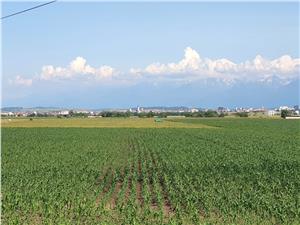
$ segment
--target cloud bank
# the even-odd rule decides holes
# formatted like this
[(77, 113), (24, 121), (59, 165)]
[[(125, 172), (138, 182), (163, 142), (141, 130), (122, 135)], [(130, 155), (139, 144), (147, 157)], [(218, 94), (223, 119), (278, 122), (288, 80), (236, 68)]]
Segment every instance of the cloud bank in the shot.
[(183, 59), (176, 63), (160, 64), (162, 63), (155, 63), (148, 65), (144, 70), (136, 69), (132, 71), (141, 74), (145, 74), (162, 76), (166, 76), (170, 78), (175, 77), (198, 79), (216, 78), (226, 82), (239, 80), (248, 81), (267, 81), (274, 76), (287, 81), (299, 77), (300, 59), (294, 59), (288, 55), (284, 55), (276, 59), (272, 60), (265, 59), (261, 55), (257, 55), (252, 61), (248, 61), (238, 64), (224, 58), (214, 60), (207, 58), (202, 58), (196, 51), (189, 47), (186, 47)]
[(28, 87), (32, 85), (33, 79), (29, 79), (23, 78), (22, 77), (18, 75), (18, 77), (17, 75), (14, 79), (10, 79), (9, 82), (10, 84), (20, 86), (26, 86)]
[(288, 55), (284, 55), (278, 58), (271, 60), (258, 55), (252, 60), (248, 60), (241, 63), (236, 63), (228, 59), (223, 58), (219, 59), (211, 59), (201, 57), (198, 52), (190, 47), (187, 47), (184, 51), (184, 55), (182, 59), (177, 62), (163, 63), (158, 62), (150, 64), (144, 68), (130, 68), (129, 71), (119, 71), (110, 66), (104, 65), (97, 68), (89, 65), (84, 57), (77, 57), (65, 67), (49, 65), (43, 66), (38, 77), (31, 79), (26, 79), (18, 76), (11, 82), (21, 85), (28, 86), (32, 85), (33, 80), (55, 80), (60, 79), (67, 80), (76, 78), (80, 79), (105, 82), (105, 80), (116, 81), (124, 81), (136, 83), (144, 81), (152, 81), (162, 80), (170, 82), (174, 81), (179, 82), (190, 82), (200, 80), (213, 79), (229, 84), (241, 81), (244, 82), (271, 82), (275, 78), (283, 84), (287, 84), (292, 81), (299, 78), (300, 58), (293, 58)]

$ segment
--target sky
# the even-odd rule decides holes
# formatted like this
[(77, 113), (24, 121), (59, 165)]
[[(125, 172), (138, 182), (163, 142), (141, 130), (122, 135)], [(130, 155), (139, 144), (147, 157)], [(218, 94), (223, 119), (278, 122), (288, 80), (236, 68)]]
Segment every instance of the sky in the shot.
[[(59, 2), (2, 20), (2, 106), (21, 106), (25, 107), (46, 106), (85, 108), (122, 108), (139, 106), (181, 106), (214, 108), (219, 106), (234, 107), (275, 107), (281, 105), (294, 105), (299, 104), (300, 61), (299, 56), (299, 3), (241, 3), (237, 2), (225, 3), (216, 2), (212, 3), (197, 2), (187, 3), (147, 3)], [(2, 2), (2, 16), (37, 5), (37, 2)]]

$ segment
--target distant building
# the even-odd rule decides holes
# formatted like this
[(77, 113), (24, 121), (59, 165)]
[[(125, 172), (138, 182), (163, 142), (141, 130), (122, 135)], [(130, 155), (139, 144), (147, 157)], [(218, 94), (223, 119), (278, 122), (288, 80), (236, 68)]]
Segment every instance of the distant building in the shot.
[(225, 113), (231, 111), (227, 108), (223, 107), (218, 107), (217, 110), (217, 112), (221, 113)]
[(58, 114), (62, 116), (68, 116), (69, 115), (69, 111), (65, 110), (64, 111), (60, 111)]
[[(253, 109), (251, 110), (252, 112), (256, 112), (259, 113), (259, 112), (265, 112), (267, 110), (263, 107), (262, 108), (256, 108), (256, 109)], [(249, 111), (250, 111), (250, 110)]]
[(250, 112), (250, 110), (246, 108), (240, 107), (241, 108), (236, 107), (235, 110), (235, 112)]
[(280, 111), (285, 110), (293, 110), (295, 108), (291, 108), (287, 106), (280, 106), (279, 109)]
[(137, 113), (141, 113), (143, 110), (143, 108), (140, 108), (138, 105), (137, 109)]
[[(149, 112), (150, 110), (149, 109), (145, 109), (139, 106), (135, 107), (137, 108), (131, 108), (130, 107), (129, 112), (136, 113)], [(124, 113), (125, 112), (129, 111), (127, 109), (123, 109)]]
[(267, 113), (268, 116), (274, 116), (278, 113), (274, 110), (268, 110)]
[[(77, 113), (84, 114), (89, 114), (90, 112), (86, 110), (76, 110), (73, 112)], [(68, 112), (69, 113), (68, 111), (64, 111), (64, 112)]]
[(190, 110), (192, 113), (199, 112), (199, 110), (195, 108), (193, 108)]
[(12, 112), (1, 112), (1, 116), (13, 116), (16, 115)]

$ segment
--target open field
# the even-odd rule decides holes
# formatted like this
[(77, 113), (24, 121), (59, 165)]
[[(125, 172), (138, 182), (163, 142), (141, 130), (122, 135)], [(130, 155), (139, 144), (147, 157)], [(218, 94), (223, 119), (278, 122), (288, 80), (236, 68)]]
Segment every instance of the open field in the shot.
[(181, 119), (171, 121), (164, 119), (163, 122), (155, 122), (155, 118), (36, 118), (31, 121), (29, 118), (17, 118), (15, 119), (2, 119), (1, 123), (2, 127), (88, 127), (111, 128), (172, 128), (212, 128), (209, 126), (204, 124), (198, 123), (186, 123)]
[[(80, 120), (62, 119), (45, 120), (41, 119), (12, 121), (2, 123), (2, 192), (3, 196), (2, 213), (2, 224), (300, 224), (300, 121), (261, 119), (174, 119), (157, 124), (151, 119), (99, 119)], [(165, 124), (175, 129), (150, 129)], [(127, 128), (131, 125), (140, 129)], [(201, 128), (216, 128), (214, 129), (196, 129)], [(94, 128), (79, 128), (93, 126)]]

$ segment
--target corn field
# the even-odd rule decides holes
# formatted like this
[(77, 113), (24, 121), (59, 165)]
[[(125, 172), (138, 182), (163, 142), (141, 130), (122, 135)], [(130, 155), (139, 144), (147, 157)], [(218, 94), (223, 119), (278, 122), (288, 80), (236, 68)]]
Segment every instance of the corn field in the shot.
[(200, 123), (215, 127), (211, 129), (163, 128), (159, 129), (133, 128), (2, 128), (2, 224), (300, 224), (300, 123), (296, 121), (257, 119), (186, 119), (185, 123)]

